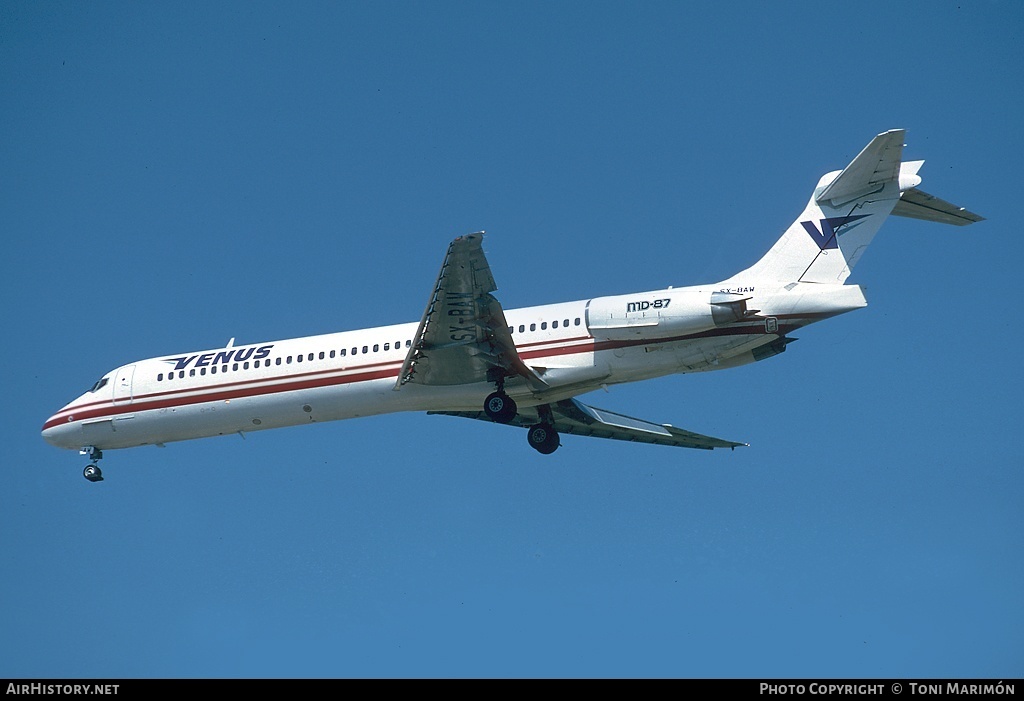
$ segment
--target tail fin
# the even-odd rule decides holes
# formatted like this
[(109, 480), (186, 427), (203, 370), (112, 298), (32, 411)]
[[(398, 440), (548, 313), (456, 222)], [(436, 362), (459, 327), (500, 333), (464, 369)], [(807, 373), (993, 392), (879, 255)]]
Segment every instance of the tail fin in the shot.
[(844, 170), (829, 173), (822, 177), (804, 211), (760, 261), (733, 278), (777, 280), (775, 281), (843, 284), (887, 217), (892, 214), (952, 223), (966, 224), (983, 218), (915, 189), (921, 180), (917, 173), (924, 161), (901, 162), (905, 130), (891, 130), (876, 136)]

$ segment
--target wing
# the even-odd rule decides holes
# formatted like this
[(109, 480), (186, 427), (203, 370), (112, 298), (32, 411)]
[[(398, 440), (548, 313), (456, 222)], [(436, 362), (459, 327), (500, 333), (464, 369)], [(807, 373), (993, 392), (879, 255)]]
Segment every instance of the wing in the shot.
[(456, 238), (450, 244), (436, 282), (412, 344), (401, 369), (394, 389), (410, 382), (428, 385), (451, 385), (490, 381), (509, 376), (521, 376), (535, 389), (543, 389), (548, 385), (520, 359), (500, 304), (490, 293), (497, 288), (482, 248), (483, 231)]
[[(741, 447), (749, 444), (719, 439), (665, 425), (659, 424), (588, 406), (574, 399), (568, 399), (550, 405), (551, 413), (550, 422), (559, 434), (570, 434), (689, 448), (708, 449)], [(537, 408), (522, 408), (510, 424), (527, 428), (541, 421)], [(427, 412), (433, 414), (440, 414), (492, 421), (482, 412)]]

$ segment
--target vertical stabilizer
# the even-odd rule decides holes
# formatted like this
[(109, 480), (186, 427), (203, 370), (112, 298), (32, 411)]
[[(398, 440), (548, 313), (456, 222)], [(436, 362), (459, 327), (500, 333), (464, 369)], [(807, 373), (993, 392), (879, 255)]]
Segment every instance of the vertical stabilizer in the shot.
[(909, 189), (921, 181), (915, 174), (923, 161), (902, 164), (904, 130), (891, 130), (876, 136), (845, 169), (827, 174), (821, 178), (803, 212), (761, 260), (732, 279), (741, 277), (767, 280), (841, 284), (848, 278), (852, 269), (900, 198), (901, 189)]

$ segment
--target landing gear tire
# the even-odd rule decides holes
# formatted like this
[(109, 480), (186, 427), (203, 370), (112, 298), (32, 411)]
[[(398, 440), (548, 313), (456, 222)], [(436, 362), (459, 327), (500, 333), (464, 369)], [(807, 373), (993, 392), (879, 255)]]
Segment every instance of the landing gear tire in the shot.
[(543, 454), (552, 454), (560, 445), (559, 435), (550, 424), (542, 423), (532, 425), (528, 431), (528, 441), (531, 447)]
[(98, 466), (94, 464), (90, 464), (84, 468), (83, 475), (89, 482), (98, 482), (103, 480), (102, 472)]
[(489, 394), (484, 403), (484, 413), (493, 421), (504, 424), (510, 423), (517, 413), (517, 405), (508, 395), (500, 391)]

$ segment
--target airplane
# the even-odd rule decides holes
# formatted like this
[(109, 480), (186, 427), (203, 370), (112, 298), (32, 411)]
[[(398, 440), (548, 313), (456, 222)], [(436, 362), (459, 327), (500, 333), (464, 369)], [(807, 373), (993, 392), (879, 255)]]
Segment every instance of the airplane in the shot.
[(419, 322), (236, 346), (233, 337), (225, 346), (130, 362), (103, 375), (90, 389), (45, 420), (41, 436), (54, 447), (78, 450), (90, 459), (82, 474), (92, 483), (104, 480), (97, 463), (104, 451), (290, 426), (405, 411), (465, 417), (525, 428), (528, 444), (542, 454), (554, 453), (566, 434), (708, 450), (746, 445), (585, 405), (576, 397), (612, 385), (676, 374), (728, 369), (784, 353), (798, 328), (867, 306), (862, 287), (845, 282), (888, 214), (962, 226), (985, 219), (919, 189), (921, 161), (902, 161), (905, 130), (895, 129), (876, 135), (843, 170), (822, 175), (802, 213), (757, 263), (715, 284), (664, 289), (507, 310), (491, 294), (498, 289), (482, 247), (484, 231), (460, 236), (451, 241)]

